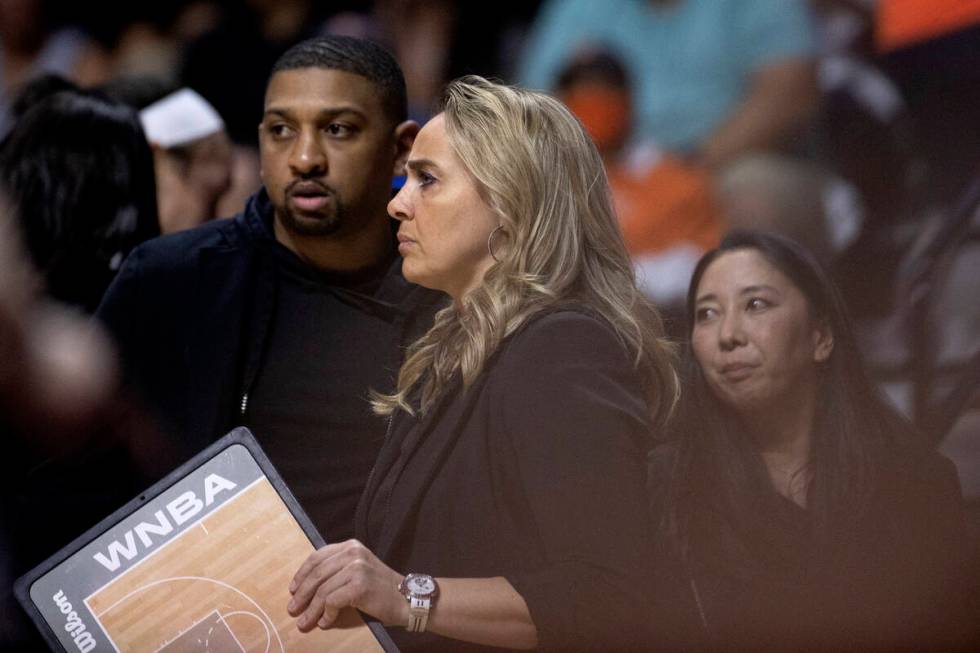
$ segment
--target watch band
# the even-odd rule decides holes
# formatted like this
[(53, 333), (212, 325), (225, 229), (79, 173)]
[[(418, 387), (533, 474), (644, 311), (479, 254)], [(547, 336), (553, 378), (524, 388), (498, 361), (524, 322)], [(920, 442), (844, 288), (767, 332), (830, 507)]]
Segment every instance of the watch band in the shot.
[(409, 616), (407, 628), (408, 632), (413, 632), (420, 633), (425, 631), (431, 605), (430, 598), (420, 598), (413, 596), (409, 600)]

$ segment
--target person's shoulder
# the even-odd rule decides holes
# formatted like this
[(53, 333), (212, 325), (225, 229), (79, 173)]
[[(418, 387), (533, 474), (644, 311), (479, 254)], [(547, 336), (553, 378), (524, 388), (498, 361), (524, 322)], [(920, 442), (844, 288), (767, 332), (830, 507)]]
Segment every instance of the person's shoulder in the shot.
[(151, 269), (160, 267), (164, 268), (179, 267), (191, 263), (204, 249), (219, 248), (233, 250), (248, 243), (247, 230), (243, 216), (240, 214), (232, 218), (213, 220), (193, 228), (178, 232), (157, 237), (143, 243), (134, 249), (130, 257), (142, 267)]
[(514, 333), (502, 343), (497, 367), (507, 375), (526, 374), (536, 377), (543, 375), (552, 377), (588, 369), (597, 372), (601, 369), (611, 367), (625, 371), (633, 368), (631, 358), (623, 341), (607, 321), (588, 309), (574, 306), (551, 309), (531, 317)]
[(610, 325), (593, 310), (583, 306), (573, 305), (567, 305), (545, 311), (529, 319), (526, 325), (517, 335), (527, 337), (531, 335), (550, 334), (557, 332), (601, 332), (613, 337), (614, 333)]
[(930, 509), (940, 500), (957, 504), (962, 501), (962, 495), (958, 471), (953, 462), (914, 432), (895, 440), (885, 459), (880, 461), (883, 472), (881, 492), (887, 497), (904, 497), (903, 501), (910, 510), (916, 507)]
[(540, 348), (561, 350), (572, 349), (591, 349), (610, 344), (620, 344), (618, 337), (610, 325), (587, 307), (568, 306), (547, 311), (531, 317), (511, 338), (508, 349), (531, 350)]

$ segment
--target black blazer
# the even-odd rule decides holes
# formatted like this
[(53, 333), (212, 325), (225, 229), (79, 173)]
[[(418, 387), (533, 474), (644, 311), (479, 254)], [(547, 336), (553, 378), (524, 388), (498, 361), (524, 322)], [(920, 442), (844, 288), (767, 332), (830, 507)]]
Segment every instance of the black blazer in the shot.
[[(619, 651), (650, 647), (644, 628), (651, 622), (646, 600), (651, 588), (648, 554), (651, 532), (644, 494), (644, 453), (650, 433), (647, 405), (632, 361), (612, 330), (600, 320), (578, 312), (560, 311), (536, 319), (503, 344), (476, 381), (465, 391), (457, 384), (422, 420), (397, 412), (357, 512), (357, 536), (388, 564), (401, 573), (420, 572), (443, 577), (506, 577), (526, 602), (536, 626), (541, 650)], [(487, 650), (427, 633), (413, 634), (395, 628), (391, 633), (403, 650)]]

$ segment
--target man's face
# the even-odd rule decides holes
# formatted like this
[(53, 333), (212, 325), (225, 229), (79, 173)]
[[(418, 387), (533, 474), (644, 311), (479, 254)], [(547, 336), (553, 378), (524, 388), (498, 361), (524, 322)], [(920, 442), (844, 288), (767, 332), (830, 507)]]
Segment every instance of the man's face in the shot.
[(384, 112), (376, 86), (366, 78), (343, 71), (317, 68), (305, 68), (278, 72), (270, 80), (266, 94), (263, 120), (259, 127), (262, 178), (275, 209), (275, 217), (281, 227), (296, 236), (343, 236), (355, 233), (373, 220), (387, 220), (386, 211), (398, 150), (394, 123)]

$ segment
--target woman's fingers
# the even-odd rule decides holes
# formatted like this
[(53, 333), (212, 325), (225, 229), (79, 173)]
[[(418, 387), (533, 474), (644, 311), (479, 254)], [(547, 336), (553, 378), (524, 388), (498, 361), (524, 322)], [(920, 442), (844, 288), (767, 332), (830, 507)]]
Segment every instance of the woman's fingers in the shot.
[(311, 553), (296, 572), (290, 584), (289, 589), (290, 593), (295, 593), (299, 587), (309, 574), (320, 562), (336, 553), (339, 548), (346, 544), (347, 543), (329, 544)]
[(331, 590), (343, 582), (342, 578), (338, 577), (344, 568), (344, 562), (335, 554), (325, 558), (312, 567), (297, 587), (287, 607), (290, 614), (294, 617), (305, 612), (307, 608), (319, 593), (321, 589)]
[(319, 592), (312, 602), (310, 608), (303, 616), (300, 628), (304, 632), (315, 627), (328, 628), (333, 625), (342, 610), (353, 606), (358, 598), (356, 589), (348, 581), (336, 587)]
[(317, 626), (327, 628), (335, 621), (341, 609), (349, 606), (364, 609), (376, 617), (382, 616), (373, 613), (388, 602), (381, 600), (386, 594), (397, 594), (398, 575), (386, 566), (358, 541), (350, 540), (343, 543), (326, 546), (310, 555), (297, 572), (289, 587), (293, 595), (287, 607), (289, 614), (298, 618), (298, 626), (302, 632), (306, 632)]

